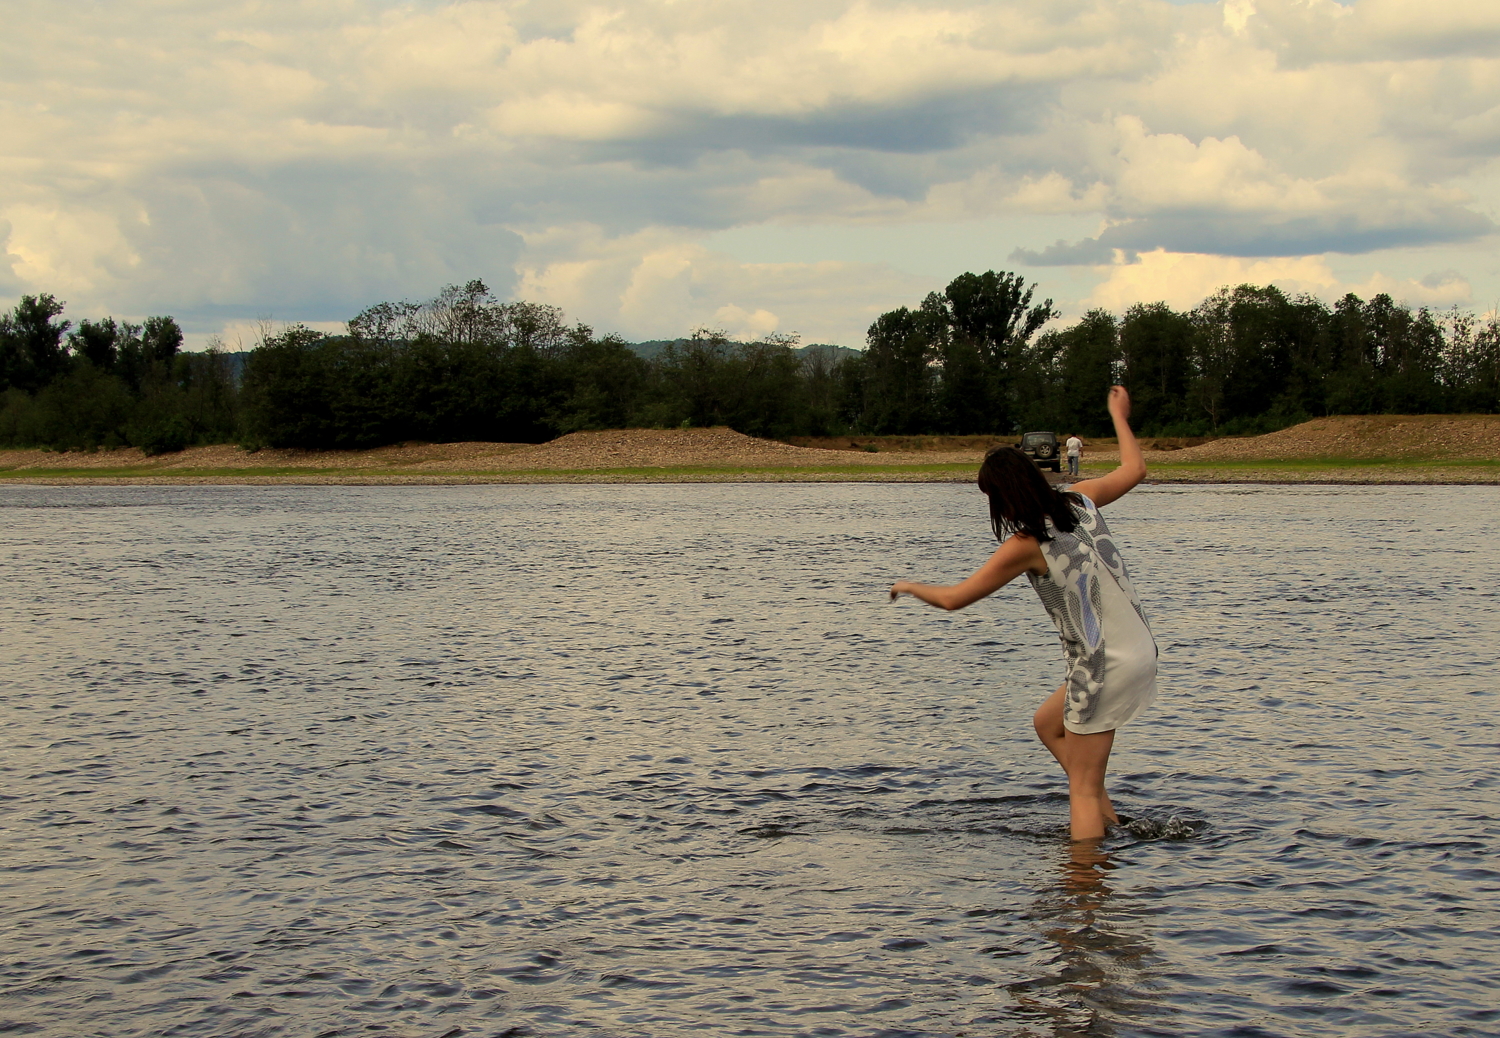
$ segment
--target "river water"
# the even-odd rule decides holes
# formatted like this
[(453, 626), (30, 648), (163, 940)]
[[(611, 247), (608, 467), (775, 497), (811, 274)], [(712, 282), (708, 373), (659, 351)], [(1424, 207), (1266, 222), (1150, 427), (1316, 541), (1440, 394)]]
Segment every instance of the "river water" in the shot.
[(1500, 717), (1500, 488), (1143, 487), (1107, 510), (1162, 648), (1162, 697), (1116, 741), (1111, 788), (1118, 810), (1136, 819), (1094, 851), (1070, 850), (1062, 776), (1029, 733), (1030, 712), (1062, 675), (1057, 638), (1024, 581), (959, 614), (885, 599), (892, 579), (957, 580), (992, 551), (981, 494), (965, 485), (818, 485), (425, 488), (0, 487), (5, 622), (0, 629), (0, 1034), (79, 1036), (1129, 1036), (1500, 1035)]

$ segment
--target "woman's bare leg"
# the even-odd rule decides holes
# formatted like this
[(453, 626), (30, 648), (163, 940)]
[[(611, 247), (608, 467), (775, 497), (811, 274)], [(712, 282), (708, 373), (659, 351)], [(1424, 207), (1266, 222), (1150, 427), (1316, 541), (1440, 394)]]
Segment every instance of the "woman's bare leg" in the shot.
[(1069, 782), (1071, 835), (1074, 840), (1098, 839), (1104, 837), (1107, 824), (1118, 821), (1104, 787), (1104, 779), (1115, 732), (1111, 731), (1084, 735), (1069, 732), (1066, 738), (1068, 758), (1067, 774)]
[(1118, 824), (1118, 818), (1104, 787), (1104, 780), (1115, 731), (1085, 735), (1069, 732), (1063, 723), (1065, 688), (1060, 687), (1037, 710), (1033, 720), (1037, 735), (1066, 773), (1069, 783), (1071, 835), (1076, 840), (1103, 838), (1106, 824)]

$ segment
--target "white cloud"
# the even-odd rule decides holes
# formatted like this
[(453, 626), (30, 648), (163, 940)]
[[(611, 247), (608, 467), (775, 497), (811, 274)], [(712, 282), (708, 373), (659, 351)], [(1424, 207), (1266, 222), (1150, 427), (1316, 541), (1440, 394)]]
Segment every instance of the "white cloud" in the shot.
[(331, 335), (342, 335), (348, 330), (345, 321), (310, 321), (296, 322), (280, 321), (270, 314), (256, 320), (229, 320), (212, 333), (190, 333), (185, 336), (185, 348), (189, 350), (202, 350), (212, 345), (226, 352), (235, 352), (251, 350), (269, 337), (281, 334), (293, 324), (301, 324), (315, 331)]
[(1250, 20), (1257, 12), (1253, 0), (1223, 0), (1223, 18), (1225, 27), (1233, 34), (1240, 35), (1244, 33)]
[[(119, 215), (96, 209), (21, 203), (0, 209), (0, 217), (10, 226), (3, 245), (14, 278), (26, 285), (46, 286), (55, 295), (65, 298), (71, 295), (89, 295), (102, 285), (128, 277), (143, 264), (141, 255), (132, 247)], [(144, 222), (144, 214), (134, 214), (134, 222)]]
[(777, 331), (781, 320), (778, 316), (765, 309), (759, 309), (752, 313), (732, 304), (722, 307), (713, 314), (712, 325), (727, 332), (733, 338), (744, 340), (753, 340)]
[(773, 331), (800, 335), (804, 341), (862, 345), (866, 328), (880, 313), (908, 303), (936, 286), (929, 279), (904, 275), (885, 264), (826, 261), (811, 263), (744, 263), (704, 247), (690, 237), (660, 229), (612, 239), (595, 226), (575, 225), (527, 235), (518, 296), (562, 307), (569, 314), (599, 328), (639, 339), (674, 337), (700, 327), (719, 328), (732, 336), (755, 337)]
[(1420, 0), (1364, 0), (1346, 5), (1330, 0), (1226, 0), (1226, 22), (1230, 19), (1228, 8), (1234, 6), (1244, 13), (1234, 15), (1241, 30), (1252, 34), (1261, 45), (1275, 47), (1287, 57), (1300, 62), (1327, 61), (1359, 62), (1389, 58), (1449, 57), (1470, 54), (1493, 56), (1500, 37), (1494, 5), (1487, 0), (1445, 0), (1441, 3), (1427, 3)]
[[(382, 298), (419, 297), (471, 276), (561, 305), (602, 330), (656, 338), (715, 323), (857, 343), (874, 312), (918, 300), (932, 281), (893, 264), (786, 255), (781, 263), (741, 263), (702, 245), (717, 230), (761, 225), (881, 227), (895, 242), (1006, 215), (1056, 220), (1029, 239), (996, 242), (995, 266), (1015, 249), (1061, 279), (1091, 269), (1113, 248), (1142, 252), (1141, 264), (1099, 266), (1099, 296), (1186, 291), (1161, 272), (1173, 263), (1184, 284), (1257, 277), (1323, 285), (1331, 252), (1360, 257), (1335, 285), (1380, 285), (1390, 249), (1479, 248), (1500, 215), (1500, 7), (1489, 1), (1237, 0), (1180, 6), (1157, 0), (614, 0), (241, 3), (75, 5), (11, 0), (0, 57), (0, 230), (6, 229), (3, 292), (53, 291), (87, 312), (174, 312), (204, 329), (268, 314), (331, 322)], [(1459, 279), (1481, 298), (1500, 296), (1500, 272), (1460, 258)], [(1402, 275), (1393, 281), (1408, 298), (1459, 291)], [(1079, 243), (1080, 223), (1093, 218), (1100, 233)]]
[(1281, 258), (1266, 260), (1246, 260), (1233, 257), (1176, 253), (1155, 250), (1140, 255), (1138, 262), (1116, 264), (1099, 270), (1104, 278), (1089, 297), (1088, 304), (1120, 313), (1136, 302), (1161, 300), (1180, 310), (1189, 309), (1222, 286), (1246, 283), (1275, 284), (1287, 291), (1323, 294), (1335, 286), (1337, 280), (1322, 257)]
[(1190, 139), (1183, 134), (1151, 132), (1137, 116), (1119, 116), (1110, 127), (1086, 127), (1093, 139), (1095, 182), (1082, 187), (1059, 178), (1047, 188), (1058, 200), (1089, 200), (1108, 218), (1098, 237), (1071, 245), (1062, 242), (1040, 253), (1023, 250), (1017, 256), (1039, 264), (1086, 262), (1113, 248), (1253, 256), (1305, 254), (1329, 251), (1363, 253), (1394, 245), (1470, 240), (1495, 232), (1495, 224), (1471, 206), (1475, 199), (1458, 187), (1415, 182), (1392, 169), (1373, 164), (1350, 166), (1323, 177), (1297, 176), (1281, 169), (1238, 137)]
[[(666, 114), (802, 117), (851, 106), (899, 105), (937, 94), (1019, 83), (1059, 83), (1078, 76), (1107, 76), (1137, 71), (1151, 64), (1150, 29), (1163, 36), (1168, 24), (1159, 4), (1126, 2), (1070, 5), (841, 3), (651, 3), (586, 11), (565, 39), (551, 37), (518, 43), (500, 60), (490, 85), (504, 96), (499, 106), (509, 120), (532, 104), (560, 115), (555, 121), (526, 121), (532, 132), (564, 137), (597, 135), (605, 124), (616, 126), (621, 137), (669, 129), (675, 124)], [(616, 113), (601, 123), (595, 111), (600, 105)]]
[(1190, 309), (1223, 286), (1274, 284), (1290, 294), (1307, 294), (1331, 301), (1352, 292), (1366, 299), (1382, 292), (1408, 304), (1441, 307), (1472, 304), (1472, 286), (1461, 276), (1448, 272), (1420, 280), (1391, 277), (1377, 271), (1357, 282), (1343, 281), (1336, 275), (1325, 256), (1285, 257), (1249, 260), (1234, 257), (1154, 251), (1141, 254), (1135, 263), (1120, 263), (1099, 269), (1104, 278), (1085, 302), (1119, 313), (1138, 302), (1162, 300), (1180, 311)]
[(1107, 206), (1130, 213), (1186, 209), (1226, 209), (1239, 212), (1289, 211), (1298, 212), (1317, 211), (1327, 206), (1326, 196), (1313, 182), (1274, 170), (1264, 156), (1234, 136), (1221, 140), (1209, 136), (1195, 142), (1178, 133), (1151, 134), (1137, 117), (1123, 116), (1116, 120), (1113, 153), (1115, 173)]

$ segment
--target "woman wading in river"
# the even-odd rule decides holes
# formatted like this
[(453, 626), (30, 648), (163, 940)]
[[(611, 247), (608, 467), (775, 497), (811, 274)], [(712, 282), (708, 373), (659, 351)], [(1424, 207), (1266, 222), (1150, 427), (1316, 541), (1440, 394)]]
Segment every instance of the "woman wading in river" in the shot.
[(1117, 500), (1142, 481), (1147, 471), (1139, 445), (1129, 427), (1129, 396), (1123, 386), (1112, 387), (1107, 404), (1120, 445), (1120, 466), (1105, 476), (1076, 483), (1066, 492), (1052, 488), (1034, 462), (1014, 446), (995, 448), (986, 455), (978, 476), (978, 486), (988, 496), (992, 525), (1001, 546), (975, 573), (956, 585), (940, 586), (901, 581), (891, 586), (891, 599), (907, 594), (949, 611), (973, 604), (1025, 573), (1060, 632), (1067, 664), (1066, 681), (1035, 711), (1035, 732), (1068, 775), (1072, 839), (1098, 839), (1118, 819), (1103, 784), (1116, 729), (1150, 704), (1156, 692), (1157, 649), (1124, 564), (1098, 509)]

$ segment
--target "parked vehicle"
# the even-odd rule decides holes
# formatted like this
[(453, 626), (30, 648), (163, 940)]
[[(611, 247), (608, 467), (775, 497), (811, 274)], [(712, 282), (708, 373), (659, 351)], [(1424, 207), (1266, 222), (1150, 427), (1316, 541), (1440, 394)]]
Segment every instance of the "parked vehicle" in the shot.
[(1055, 473), (1061, 471), (1061, 451), (1058, 439), (1055, 433), (1048, 431), (1026, 433), (1017, 446), (1041, 468), (1049, 468)]

